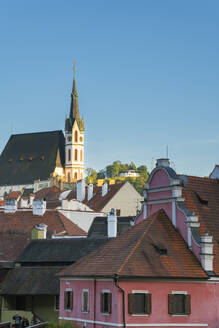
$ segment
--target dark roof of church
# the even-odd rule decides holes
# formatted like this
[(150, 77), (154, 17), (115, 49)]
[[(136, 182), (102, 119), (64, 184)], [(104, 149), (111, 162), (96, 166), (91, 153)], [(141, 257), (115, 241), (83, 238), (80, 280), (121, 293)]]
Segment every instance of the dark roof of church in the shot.
[(55, 169), (58, 150), (60, 154), (60, 163), (64, 168), (65, 154), (65, 140), (62, 130), (54, 131), (11, 135), (0, 157), (0, 185), (13, 185), (33, 183), (36, 179), (47, 180)]

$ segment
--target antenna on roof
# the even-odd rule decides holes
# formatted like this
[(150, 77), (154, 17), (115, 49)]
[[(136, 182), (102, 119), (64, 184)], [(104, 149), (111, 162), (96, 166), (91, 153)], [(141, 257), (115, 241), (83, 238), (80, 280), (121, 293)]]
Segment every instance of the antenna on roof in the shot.
[(168, 160), (168, 154), (169, 156), (168, 151), (168, 144), (166, 147), (166, 157)]

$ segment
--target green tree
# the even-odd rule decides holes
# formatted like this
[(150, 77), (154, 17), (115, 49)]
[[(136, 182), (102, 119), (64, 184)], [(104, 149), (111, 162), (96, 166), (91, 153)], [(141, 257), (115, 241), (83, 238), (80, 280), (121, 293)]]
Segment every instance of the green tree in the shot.
[(95, 169), (91, 168), (88, 168), (85, 170), (87, 175), (86, 180), (87, 183), (95, 183), (97, 179), (97, 171)]
[(144, 165), (142, 165), (137, 168), (137, 172), (141, 174), (140, 175), (144, 177), (145, 180), (147, 180), (149, 175), (149, 173), (146, 166)]

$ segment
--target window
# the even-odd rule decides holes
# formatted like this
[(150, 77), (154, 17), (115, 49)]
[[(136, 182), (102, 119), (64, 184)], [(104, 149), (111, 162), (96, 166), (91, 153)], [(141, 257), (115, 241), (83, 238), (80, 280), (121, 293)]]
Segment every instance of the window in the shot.
[(76, 148), (75, 150), (75, 161), (79, 160), (78, 159), (78, 153)]
[(57, 295), (55, 296), (54, 305), (54, 309), (55, 311), (59, 311), (59, 295)]
[(72, 173), (68, 172), (68, 182), (71, 182), (71, 174)]
[(68, 161), (71, 161), (71, 151), (72, 150), (68, 149)]
[(74, 177), (76, 180), (77, 178), (77, 172), (75, 172)]
[(78, 142), (78, 131), (75, 131), (74, 138), (75, 140), (73, 141)]
[(81, 149), (80, 154), (80, 161), (83, 161), (83, 151)]
[(88, 302), (89, 300), (89, 294), (88, 290), (82, 290), (82, 312), (88, 312), (89, 306)]
[(120, 216), (121, 212), (121, 210), (120, 209), (116, 209), (116, 216)]
[(64, 309), (67, 310), (72, 310), (73, 308), (73, 292), (70, 290), (66, 290), (64, 293)]
[(191, 296), (181, 292), (182, 293), (177, 293), (169, 294), (168, 297), (168, 313), (174, 315), (189, 315), (191, 312)]
[(150, 314), (151, 312), (151, 294), (144, 292), (138, 291), (140, 292), (134, 292), (128, 295), (128, 310), (129, 314), (140, 315)]
[(26, 310), (25, 301), (25, 296), (16, 296), (16, 310)]
[(112, 313), (111, 312), (112, 304), (112, 294), (108, 291), (104, 291), (101, 293), (100, 306), (101, 313), (108, 314)]

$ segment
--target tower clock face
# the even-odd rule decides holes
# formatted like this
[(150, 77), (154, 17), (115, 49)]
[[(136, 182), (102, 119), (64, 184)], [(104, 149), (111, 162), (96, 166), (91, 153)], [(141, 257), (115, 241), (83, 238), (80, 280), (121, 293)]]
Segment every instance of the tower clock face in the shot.
[(68, 141), (72, 141), (72, 137), (70, 135), (67, 139)]

